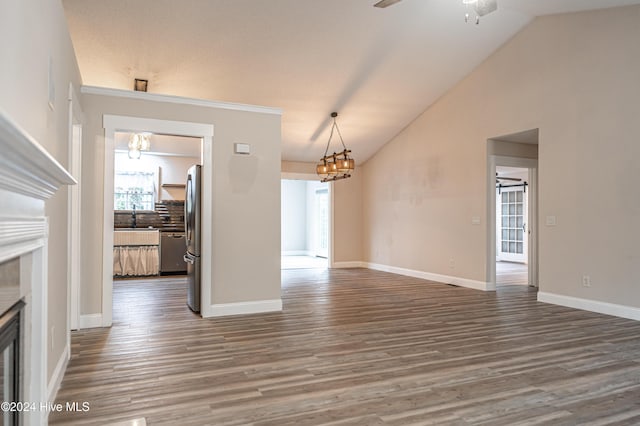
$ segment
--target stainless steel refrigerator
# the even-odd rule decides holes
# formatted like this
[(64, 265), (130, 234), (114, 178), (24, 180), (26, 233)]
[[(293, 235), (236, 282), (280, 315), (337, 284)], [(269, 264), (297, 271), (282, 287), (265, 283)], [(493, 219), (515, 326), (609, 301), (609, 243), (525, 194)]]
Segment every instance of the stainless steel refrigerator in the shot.
[(185, 200), (185, 227), (186, 253), (184, 256), (184, 260), (187, 264), (188, 286), (187, 303), (191, 310), (195, 312), (200, 312), (201, 268), (201, 174), (202, 167), (199, 165), (195, 165), (188, 169), (187, 178)]

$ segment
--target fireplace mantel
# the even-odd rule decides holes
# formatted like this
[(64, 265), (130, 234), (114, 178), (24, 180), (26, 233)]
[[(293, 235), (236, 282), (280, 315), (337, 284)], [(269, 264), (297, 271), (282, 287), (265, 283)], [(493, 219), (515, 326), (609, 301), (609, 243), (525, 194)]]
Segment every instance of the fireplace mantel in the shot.
[(25, 131), (8, 117), (4, 112), (0, 109), (0, 151), (2, 155), (0, 159), (0, 187), (16, 193), (43, 200), (50, 198), (62, 185), (71, 185), (77, 183), (64, 167)]
[(0, 203), (2, 207), (0, 211), (0, 263), (32, 251), (42, 246), (47, 235), (47, 225), (44, 210), (44, 201), (52, 196), (61, 186), (76, 184), (75, 179), (37, 142), (0, 109)]
[[(75, 180), (56, 159), (52, 156), (32, 137), (0, 109), (0, 263), (13, 260), (19, 260), (19, 286), (18, 303), (25, 302), (23, 323), (24, 332), (21, 375), (21, 401), (47, 402), (48, 397), (47, 366), (47, 336), (48, 316), (47, 312), (48, 272), (48, 222), (45, 212), (45, 201), (53, 196), (62, 186), (76, 184)], [(46, 423), (46, 412), (25, 413), (20, 424), (37, 425)], [(65, 246), (53, 248), (57, 250), (65, 250)], [(52, 214), (66, 214), (55, 210)]]

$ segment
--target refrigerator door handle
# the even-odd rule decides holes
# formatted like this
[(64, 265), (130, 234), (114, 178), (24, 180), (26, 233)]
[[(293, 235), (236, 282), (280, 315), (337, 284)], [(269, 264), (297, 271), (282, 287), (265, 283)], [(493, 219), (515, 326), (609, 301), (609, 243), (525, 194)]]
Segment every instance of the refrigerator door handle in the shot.
[(183, 258), (184, 261), (193, 265), (195, 262), (195, 258), (190, 255), (188, 253), (184, 255)]

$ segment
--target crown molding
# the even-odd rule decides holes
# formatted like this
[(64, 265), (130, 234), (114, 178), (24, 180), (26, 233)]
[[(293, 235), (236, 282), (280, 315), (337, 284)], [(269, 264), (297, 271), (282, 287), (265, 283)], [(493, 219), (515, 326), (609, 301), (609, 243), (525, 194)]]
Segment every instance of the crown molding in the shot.
[(85, 94), (116, 97), (149, 101), (178, 104), (239, 111), (279, 115), (283, 113), (281, 108), (252, 105), (219, 101), (215, 101), (203, 99), (189, 98), (177, 96), (152, 93), (126, 90), (92, 86), (81, 86), (81, 93)]
[(4, 111), (0, 110), (0, 153), (0, 188), (16, 193), (44, 200), (49, 198), (63, 185), (72, 185), (77, 183), (61, 164), (42, 147), (34, 138), (8, 117)]

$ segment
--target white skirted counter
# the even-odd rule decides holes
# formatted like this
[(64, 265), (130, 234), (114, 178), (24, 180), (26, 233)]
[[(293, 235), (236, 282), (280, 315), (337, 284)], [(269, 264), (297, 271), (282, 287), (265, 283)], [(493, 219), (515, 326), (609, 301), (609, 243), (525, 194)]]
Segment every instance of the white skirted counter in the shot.
[(132, 229), (114, 230), (113, 267), (114, 276), (150, 276), (159, 274), (159, 249), (160, 235), (158, 229), (144, 229), (140, 230)]

